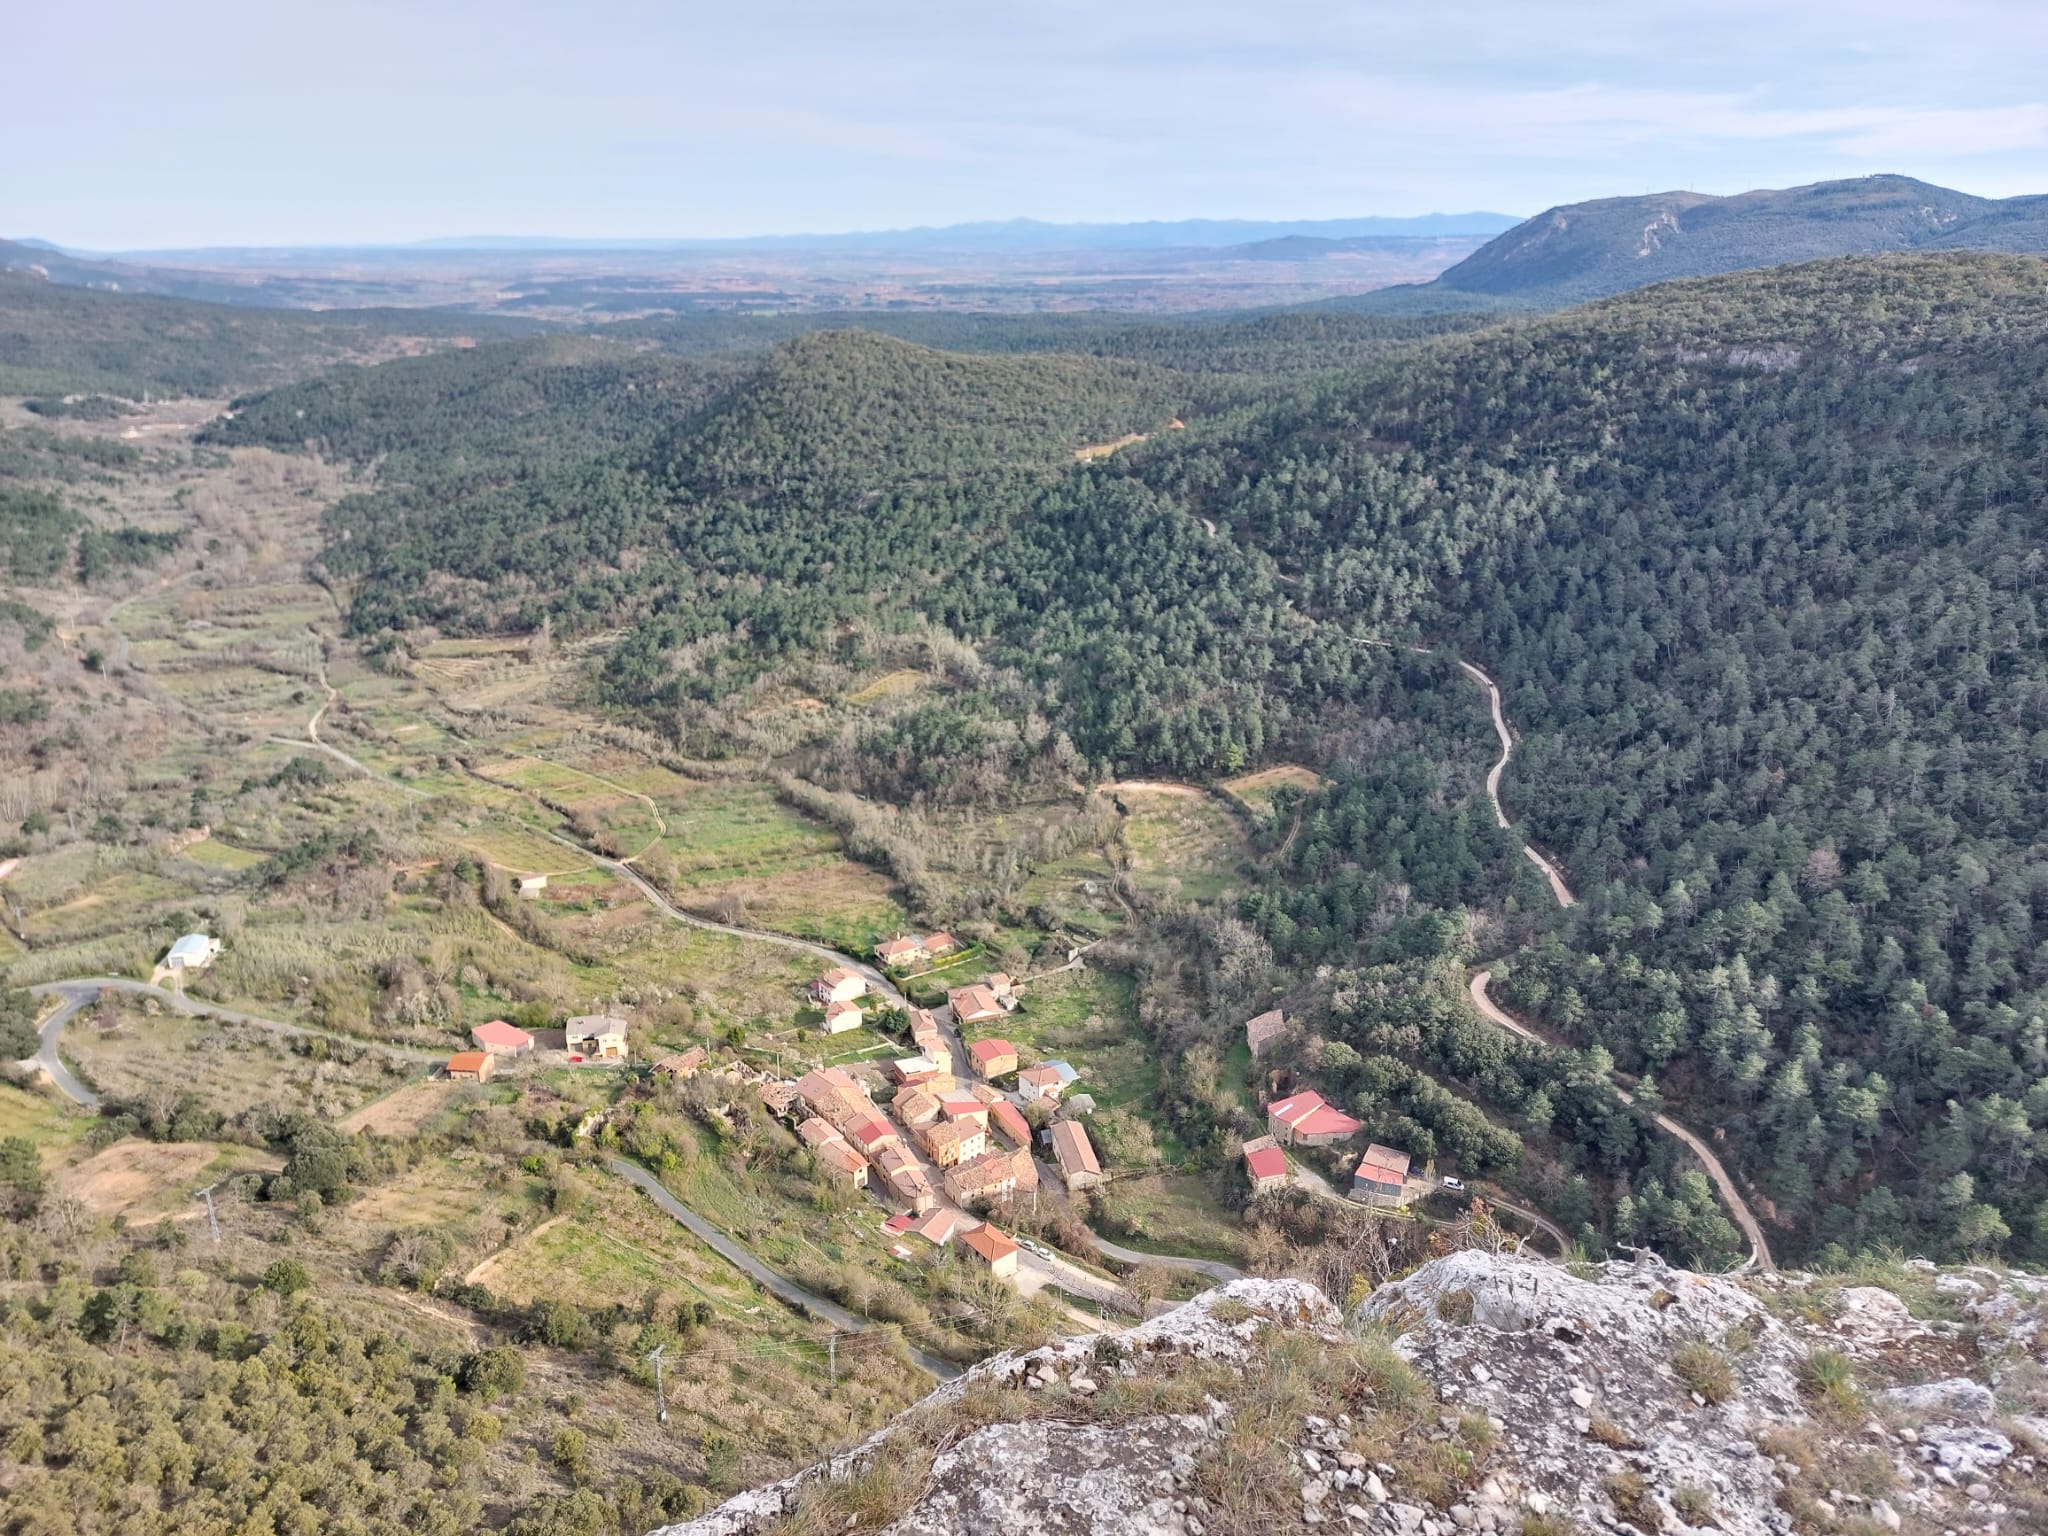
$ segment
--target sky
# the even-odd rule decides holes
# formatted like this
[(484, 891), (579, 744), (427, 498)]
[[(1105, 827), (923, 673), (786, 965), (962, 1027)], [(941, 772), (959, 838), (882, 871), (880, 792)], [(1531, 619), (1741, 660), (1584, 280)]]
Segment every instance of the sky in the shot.
[(865, 0), (579, 0), (330, 0), (316, 7), (268, 0), (73, 0), (10, 7), (0, 108), (0, 233), (91, 250), (398, 241), (460, 234), (677, 237), (867, 230), (1017, 217), (1108, 222), (1193, 217), (1304, 219), (1484, 209), (1521, 215), (1584, 198), (1686, 188), (1719, 193), (1894, 171), (1990, 196), (2048, 191), (2048, 4), (2036, 0), (1461, 0), (1457, 4), (1271, 0), (1039, 0), (1000, 6)]

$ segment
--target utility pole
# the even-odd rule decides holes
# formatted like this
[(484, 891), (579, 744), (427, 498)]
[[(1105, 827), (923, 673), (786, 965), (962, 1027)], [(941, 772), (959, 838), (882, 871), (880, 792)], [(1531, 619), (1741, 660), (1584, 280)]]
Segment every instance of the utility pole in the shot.
[(212, 1240), (216, 1246), (220, 1243), (220, 1233), (213, 1193), (218, 1184), (208, 1186), (197, 1193), (193, 1198), (205, 1200)]
[(828, 1336), (828, 1364), (831, 1390), (836, 1393), (836, 1331)]
[(653, 1364), (655, 1372), (656, 1404), (656, 1419), (658, 1424), (667, 1424), (668, 1414), (665, 1399), (663, 1369), (665, 1350), (665, 1344), (652, 1350), (649, 1357)]

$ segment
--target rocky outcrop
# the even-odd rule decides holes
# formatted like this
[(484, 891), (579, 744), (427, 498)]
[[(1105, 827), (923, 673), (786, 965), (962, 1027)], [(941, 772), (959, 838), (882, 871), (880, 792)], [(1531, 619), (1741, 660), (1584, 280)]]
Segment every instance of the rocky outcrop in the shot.
[(786, 1526), (805, 1531), (1222, 1533), (1320, 1528), (1395, 1536), (1504, 1536), (1597, 1531), (1744, 1536), (2048, 1530), (2048, 1369), (2042, 1361), (2048, 1284), (1982, 1269), (1947, 1275), (1908, 1268), (1898, 1289), (1783, 1274), (1738, 1278), (1678, 1271), (1653, 1258), (1573, 1268), (1478, 1251), (1451, 1254), (1371, 1293), (1347, 1320), (1314, 1288), (1294, 1281), (1235, 1281), (1123, 1334), (1093, 1335), (986, 1360), (854, 1450), (658, 1536), (754, 1536)]

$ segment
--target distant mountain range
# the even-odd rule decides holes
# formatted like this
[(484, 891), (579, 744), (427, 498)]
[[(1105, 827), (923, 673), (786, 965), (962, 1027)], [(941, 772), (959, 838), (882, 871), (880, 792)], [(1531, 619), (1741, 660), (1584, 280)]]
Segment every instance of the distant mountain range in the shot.
[[(461, 253), (722, 252), (812, 250), (875, 252), (964, 251), (1002, 252), (1229, 247), (1299, 236), (1325, 241), (1371, 238), (1493, 235), (1516, 224), (1516, 216), (1486, 212), (1391, 217), (1372, 216), (1319, 220), (1199, 219), (1126, 223), (1059, 223), (1022, 219), (890, 230), (716, 238), (577, 238), (552, 236), (484, 235), (438, 237), (409, 243), (287, 248), (298, 252)], [(109, 252), (76, 251), (39, 238), (0, 243), (0, 265), (24, 264), (6, 257), (6, 245), (74, 260), (137, 263), (215, 262), (240, 255), (279, 255), (281, 250), (237, 247)]]
[(1668, 280), (1833, 257), (1941, 249), (1977, 249), (2011, 252), (2048, 252), (2048, 194), (1988, 200), (1902, 176), (1879, 175), (1779, 190), (1759, 190), (1726, 197), (1680, 192), (1598, 200), (1552, 208), (1508, 230), (1428, 284), (1383, 290), (1361, 301), (1374, 308), (1464, 308), (1476, 297), (1551, 309)]

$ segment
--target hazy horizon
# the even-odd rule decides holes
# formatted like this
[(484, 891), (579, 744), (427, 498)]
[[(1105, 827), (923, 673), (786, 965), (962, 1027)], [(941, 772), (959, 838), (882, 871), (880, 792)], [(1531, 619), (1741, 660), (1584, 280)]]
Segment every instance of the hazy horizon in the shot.
[(1341, 9), (1281, 0), (1252, 12), (1210, 0), (1133, 0), (1112, 9), (1056, 1), (1018, 13), (972, 14), (907, 3), (864, 12), (799, 0), (731, 8), (615, 0), (571, 11), (532, 0), (419, 7), (351, 0), (312, 14), (236, 0), (176, 11), (125, 0), (82, 0), (82, 8), (31, 10), (16, 19), (18, 74), (0, 105), (0, 127), (19, 146), (0, 216), (8, 230), (84, 250), (389, 245), (507, 230), (615, 240), (748, 238), (904, 229), (1025, 218), (1057, 223), (1231, 218), (1266, 221), (1517, 208), (1679, 188), (1725, 193), (1881, 172), (1906, 174), (1991, 197), (2041, 190), (2048, 158), (2048, 9), (2014, 0), (1962, 0), (1937, 10), (1890, 0), (1816, 0), (1790, 11), (1762, 0), (1683, 0), (1650, 9), (1574, 0), (1543, 8), (1481, 0), (1449, 13), (1383, 5)]

